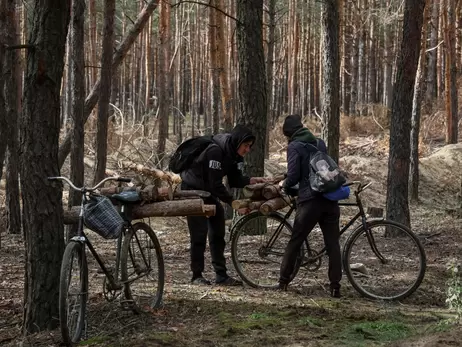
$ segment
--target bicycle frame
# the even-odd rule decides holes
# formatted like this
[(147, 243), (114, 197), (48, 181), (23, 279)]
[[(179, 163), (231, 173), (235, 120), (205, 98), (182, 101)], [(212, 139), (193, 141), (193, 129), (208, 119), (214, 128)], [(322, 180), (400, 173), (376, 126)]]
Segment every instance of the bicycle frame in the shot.
[(127, 221), (128, 225), (124, 225), (122, 233), (119, 235), (117, 245), (116, 262), (115, 277), (108, 269), (83, 231), (84, 227), (84, 207), (88, 200), (87, 194), (90, 194), (101, 186), (107, 181), (114, 180), (121, 182), (130, 182), (132, 179), (119, 177), (108, 177), (104, 179), (95, 186), (91, 188), (81, 187), (82, 188), (76, 187), (68, 178), (61, 176), (56, 177), (48, 177), (48, 180), (55, 180), (64, 181), (73, 189), (81, 193), (82, 195), (78, 220), (77, 235), (73, 236), (69, 241), (81, 243), (84, 254), (85, 252), (85, 245), (87, 245), (90, 251), (96, 260), (109, 282), (111, 289), (121, 289), (122, 285), (118, 281), (118, 276), (120, 264), (120, 256), (124, 232), (129, 226), (131, 222)]
[[(361, 191), (361, 185), (354, 193), (356, 202), (339, 202), (339, 206), (356, 206), (359, 210), (353, 218), (345, 225), (340, 229), (340, 235), (344, 234), (360, 217), (361, 219), (361, 224), (358, 228), (362, 227), (365, 231), (366, 236), (373, 252), (379, 258), (382, 263), (386, 263), (386, 259), (381, 255), (376, 246), (374, 238), (367, 225), (367, 217), (359, 195), (366, 186), (363, 186)], [(296, 208), (296, 201), (292, 199), (289, 211), (284, 216), (283, 221), (271, 236), (264, 248), (265, 248), (267, 254), (276, 254), (273, 252), (268, 252), (267, 250), (272, 248), (276, 239), (277, 239), (285, 223), (290, 217)], [(300, 266), (304, 266), (318, 259), (324, 255), (326, 251), (326, 247), (323, 247), (316, 256), (311, 257)], [(308, 250), (309, 250), (309, 244), (307, 240), (304, 241)]]

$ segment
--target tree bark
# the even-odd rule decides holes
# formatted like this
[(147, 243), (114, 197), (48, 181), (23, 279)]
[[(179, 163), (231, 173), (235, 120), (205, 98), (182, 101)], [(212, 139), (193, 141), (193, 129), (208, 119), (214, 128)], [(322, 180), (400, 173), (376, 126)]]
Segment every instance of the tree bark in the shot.
[[(84, 36), (84, 28), (85, 0), (72, 0), (72, 17), (71, 21), (72, 25), (70, 49), (71, 49), (71, 61), (72, 101), (71, 115), (73, 126), (71, 131), (73, 140), (71, 148), (70, 167), (70, 180), (78, 187), (83, 186), (84, 182), (84, 114), (85, 92), (85, 59)], [(70, 188), (68, 202), (69, 207), (80, 204), (81, 199), (81, 194)], [(69, 229), (68, 237), (74, 235), (77, 231), (76, 225)]]
[[(422, 42), (417, 73), (416, 83), (414, 93), (412, 110), (411, 131), (411, 140), (410, 173), (410, 199), (413, 201), (418, 201), (419, 181), (419, 140), (421, 116), (422, 101), (425, 91), (426, 61), (426, 42), (427, 26), (423, 24), (422, 35)], [(423, 18), (426, 19), (427, 17), (428, 6), (425, 6)]]
[(442, 3), (446, 5), (442, 8), (444, 28), (444, 35), (445, 49), (444, 53), (445, 63), (445, 103), (447, 116), (446, 143), (451, 144), (457, 143), (458, 139), (458, 111), (457, 106), (458, 102), (457, 97), (457, 59), (455, 53), (455, 44), (456, 40), (455, 31), (455, 17), (454, 13), (455, 9), (455, 4), (454, 0), (447, 0)]
[[(4, 44), (0, 44), (0, 180), (2, 176), (3, 167), (6, 151), (9, 136), (7, 136), (8, 130), (7, 118), (7, 114), (4, 93), (4, 84), (6, 80), (4, 73), (4, 60), (6, 53), (6, 47)], [(0, 0), (0, 37), (8, 37), (7, 18), (8, 14), (9, 16), (7, 0)]]
[(267, 122), (267, 97), (265, 63), (263, 45), (262, 25), (263, 5), (263, 0), (238, 0), (236, 9), (238, 21), (237, 26), (237, 40), (239, 63), (239, 95), (240, 117), (238, 122), (247, 126), (252, 130), (257, 139), (250, 152), (246, 157), (246, 163), (243, 170), (250, 176), (264, 176), (264, 159), (265, 141)]
[(32, 24), (27, 44), (34, 47), (28, 51), (24, 90), (24, 107), (21, 125), (21, 146), (22, 150), (20, 171), (23, 205), (23, 226), (25, 235), (26, 263), (25, 275), (23, 329), (25, 334), (56, 328), (60, 325), (58, 308), (60, 265), (64, 248), (62, 207), (61, 202), (62, 195), (58, 184), (48, 183), (47, 176), (59, 176), (58, 155), (58, 145), (60, 126), (60, 104), (59, 99), (64, 63), (65, 44), (70, 14), (70, 0), (35, 0)]
[(158, 126), (157, 149), (157, 154), (162, 164), (166, 146), (166, 139), (168, 138), (169, 128), (170, 103), (169, 101), (170, 79), (169, 65), (170, 59), (170, 46), (170, 4), (165, 1), (161, 1), (160, 8), (159, 33), (158, 67), (158, 84), (157, 82), (158, 90)]
[[(7, 126), (7, 140), (6, 163), (6, 197), (7, 229), (9, 233), (19, 233), (21, 230), (20, 208), (19, 199), (20, 194), (19, 189), (19, 159), (18, 122), (20, 105), (21, 101), (20, 94), (20, 86), (19, 55), (17, 49), (10, 49), (5, 52), (5, 60), (3, 76), (4, 85)], [(11, 46), (19, 44), (19, 32), (17, 26), (17, 19), (15, 7), (15, 0), (0, 0), (0, 12), (6, 14), (5, 23), (1, 17), (0, 22), (5, 24), (4, 28), (0, 29), (0, 36), (5, 37), (5, 43)], [(0, 169), (0, 179), (2, 175)]]
[[(137, 18), (134, 24), (124, 37), (114, 53), (112, 59), (112, 69), (113, 73), (116, 73), (117, 69), (129, 50), (144, 27), (153, 12), (156, 8), (159, 0), (150, 0), (145, 6)], [(84, 121), (86, 122), (92, 111), (98, 101), (101, 81), (99, 79), (95, 84), (85, 100), (84, 115)], [(63, 167), (62, 166), (71, 149), (72, 134), (70, 131), (66, 136), (59, 148), (59, 154), (58, 158), (59, 162), (59, 167)]]
[(421, 44), (421, 33), (425, 0), (406, 0), (405, 4), (401, 48), (398, 59), (396, 83), (393, 92), (393, 98), (390, 133), (387, 191), (387, 218), (410, 227), (410, 217), (408, 201), (408, 193), (410, 150), (410, 139), (412, 104), (415, 80)]
[(103, 179), (105, 174), (107, 160), (108, 136), (108, 115), (111, 92), (112, 72), (112, 54), (114, 38), (114, 27), (115, 5), (115, 0), (104, 0), (104, 24), (102, 48), (100, 80), (101, 89), (99, 95), (97, 124), (96, 141), (96, 167), (93, 181), (95, 185)]
[(438, 32), (439, 14), (440, 0), (431, 0), (431, 19), (429, 25), (430, 30), (429, 49), (427, 56), (428, 63), (426, 79), (426, 102), (430, 104), (437, 96), (438, 87), (437, 86), (437, 72)]
[(324, 46), (323, 59), (323, 79), (322, 88), (323, 98), (322, 110), (323, 126), (323, 138), (326, 140), (329, 154), (337, 163), (339, 156), (340, 122), (340, 67), (339, 44), (339, 19), (338, 0), (324, 0), (322, 13), (323, 31)]

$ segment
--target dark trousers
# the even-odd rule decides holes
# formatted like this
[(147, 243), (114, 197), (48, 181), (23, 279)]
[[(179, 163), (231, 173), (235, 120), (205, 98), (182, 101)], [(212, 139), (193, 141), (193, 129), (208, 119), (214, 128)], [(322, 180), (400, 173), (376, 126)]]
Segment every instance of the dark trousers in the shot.
[(339, 239), (340, 236), (339, 223), (340, 210), (337, 202), (328, 200), (321, 197), (317, 197), (313, 199), (299, 204), (297, 209), (293, 227), (293, 233), (290, 240), (287, 245), (282, 261), (280, 275), (280, 283), (287, 284), (290, 282), (294, 267), (302, 245), (304, 241), (318, 222), (322, 231), (327, 252), (329, 258), (328, 273), (331, 289), (336, 289), (340, 288), (340, 282), (342, 275), (341, 253)]
[(225, 220), (224, 209), (218, 199), (212, 198), (204, 199), (205, 204), (215, 204), (216, 208), (215, 216), (210, 217), (194, 216), (187, 217), (188, 226), (190, 234), (190, 238), (191, 270), (193, 274), (193, 278), (200, 276), (204, 270), (204, 255), (206, 247), (207, 235), (209, 240), (209, 245), (213, 267), (218, 279), (227, 277), (226, 261), (224, 256), (225, 242)]

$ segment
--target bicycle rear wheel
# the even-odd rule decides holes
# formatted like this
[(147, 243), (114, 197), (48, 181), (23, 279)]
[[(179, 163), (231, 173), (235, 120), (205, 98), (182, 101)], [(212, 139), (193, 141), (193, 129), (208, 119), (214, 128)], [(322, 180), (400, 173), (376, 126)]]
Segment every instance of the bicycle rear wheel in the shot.
[[(234, 266), (237, 272), (244, 282), (253, 287), (270, 288), (274, 288), (278, 286), (281, 262), (287, 244), (292, 234), (292, 227), (288, 221), (279, 213), (275, 212), (268, 215), (264, 215), (259, 212), (255, 212), (246, 216), (239, 221), (233, 229), (231, 244), (231, 255)], [(294, 278), (300, 267), (300, 262), (297, 260), (293, 275)]]
[(161, 306), (164, 286), (164, 264), (162, 252), (160, 244), (154, 232), (148, 224), (140, 222), (130, 227), (125, 237), (121, 255), (121, 279), (124, 284), (124, 293), (127, 300), (132, 301), (131, 307), (134, 312), (148, 311)]
[(81, 337), (85, 327), (85, 321), (86, 307), (88, 295), (88, 271), (85, 253), (83, 244), (71, 240), (67, 245), (64, 253), (61, 266), (60, 277), (59, 303), (60, 321), (60, 326), (63, 342), (67, 345), (78, 342)]
[(367, 222), (367, 231), (362, 227), (358, 228), (351, 234), (346, 243), (343, 252), (344, 271), (353, 287), (363, 296), (377, 300), (401, 300), (412, 294), (419, 286), (424, 278), (426, 267), (426, 259), (425, 252), (419, 240), (413, 232), (403, 225), (392, 221), (381, 220)]

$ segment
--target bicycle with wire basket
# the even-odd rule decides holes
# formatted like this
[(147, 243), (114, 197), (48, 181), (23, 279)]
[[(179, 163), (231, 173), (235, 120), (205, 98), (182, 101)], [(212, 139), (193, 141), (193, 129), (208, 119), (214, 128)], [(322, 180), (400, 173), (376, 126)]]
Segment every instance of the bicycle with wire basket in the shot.
[[(123, 308), (138, 313), (161, 306), (164, 286), (164, 265), (162, 252), (160, 244), (154, 232), (149, 225), (143, 222), (132, 224), (131, 211), (133, 206), (141, 202), (138, 192), (130, 191), (112, 195), (110, 198), (97, 194), (96, 190), (108, 181), (131, 182), (130, 178), (110, 177), (104, 179), (92, 188), (84, 187), (76, 187), (68, 178), (60, 176), (47, 178), (51, 180), (64, 181), (73, 189), (81, 193), (82, 197), (81, 201), (77, 233), (67, 243), (62, 260), (60, 278), (59, 301), (60, 325), (63, 342), (68, 345), (78, 342), (86, 332), (87, 326), (86, 312), (88, 295), (88, 270), (86, 254), (87, 247), (104, 273), (103, 291), (106, 301), (113, 301), (124, 293), (120, 302)], [(111, 269), (100, 257), (88, 238), (84, 231), (84, 225), (107, 239), (117, 239), (117, 245), (115, 267)], [(118, 207), (114, 206), (113, 201)]]
[[(369, 218), (365, 212), (360, 195), (371, 183), (365, 184), (355, 181), (347, 185), (358, 185), (353, 192), (355, 198), (355, 202), (343, 201), (339, 202), (340, 206), (357, 206), (358, 212), (341, 228), (340, 235), (344, 234), (355, 222), (360, 221), (345, 241), (342, 253), (343, 270), (352, 286), (364, 297), (377, 300), (401, 300), (412, 294), (419, 286), (424, 278), (426, 267), (426, 257), (424, 249), (417, 236), (407, 226), (382, 218)], [(256, 288), (277, 288), (281, 261), (288, 241), (292, 232), (292, 225), (289, 220), (296, 207), (296, 198), (285, 196), (290, 199), (288, 213), (273, 212), (267, 215), (255, 211), (241, 217), (231, 228), (231, 257), (236, 270), (245, 283)], [(313, 244), (314, 235), (312, 231), (301, 248), (292, 278), (296, 276), (300, 268), (304, 267), (309, 271), (316, 271), (321, 267), (323, 256), (327, 254), (323, 241)]]

